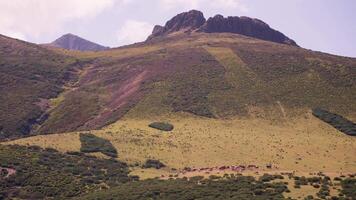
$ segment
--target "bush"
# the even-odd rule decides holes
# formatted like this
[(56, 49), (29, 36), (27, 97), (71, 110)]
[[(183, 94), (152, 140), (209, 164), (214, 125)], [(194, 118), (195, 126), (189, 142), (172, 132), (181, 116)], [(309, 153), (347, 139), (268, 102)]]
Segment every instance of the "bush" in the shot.
[(158, 160), (154, 160), (148, 159), (144, 165), (143, 164), (143, 168), (154, 168), (159, 169), (164, 167), (167, 165), (165, 165)]
[(110, 141), (107, 140), (96, 136), (92, 134), (80, 134), (81, 147), (80, 151), (85, 153), (100, 152), (108, 156), (113, 157), (117, 157), (118, 155), (116, 148), (112, 145)]
[(340, 115), (329, 112), (329, 111), (318, 108), (316, 108), (312, 110), (312, 113), (313, 115), (326, 123), (330, 124), (332, 126), (336, 129), (348, 135), (352, 136), (356, 136), (356, 124)]
[(171, 124), (164, 122), (154, 122), (150, 124), (149, 123), (149, 127), (164, 131), (172, 131), (174, 128), (175, 127)]

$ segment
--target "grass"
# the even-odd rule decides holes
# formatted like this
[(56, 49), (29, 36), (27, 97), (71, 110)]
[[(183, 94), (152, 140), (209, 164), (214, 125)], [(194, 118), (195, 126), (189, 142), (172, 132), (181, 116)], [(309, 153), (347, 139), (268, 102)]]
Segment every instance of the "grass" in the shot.
[[(52, 51), (27, 43), (5, 39), (1, 48), (1, 55), (5, 58), (0, 61), (1, 90), (11, 92), (1, 96), (3, 116), (0, 116), (0, 124), (3, 128), (0, 137), (7, 138), (16, 133), (17, 137), (30, 133), (55, 133), (80, 130), (87, 130), (100, 128), (118, 120), (126, 113), (131, 117), (146, 118), (155, 115), (170, 115), (176, 112), (188, 112), (199, 116), (219, 118), (258, 117), (270, 120), (281, 120), (303, 114), (310, 108), (322, 107), (351, 119), (355, 116), (356, 105), (353, 99), (355, 95), (354, 72), (355, 60), (273, 43), (229, 34), (207, 34), (195, 33), (188, 36), (179, 34), (145, 44), (140, 44), (99, 52)], [(114, 93), (144, 71), (148, 72), (139, 83), (135, 92), (124, 99), (124, 104), (117, 103), (118, 95)], [(43, 100), (53, 99), (59, 95), (59, 98), (52, 101), (52, 109), (45, 113), (46, 109), (40, 109), (36, 104)], [(78, 83), (72, 85), (72, 90), (60, 95), (63, 91), (62, 86), (73, 82), (80, 74)]]
[[(178, 34), (169, 38), (165, 38), (146, 44), (139, 44), (107, 51), (82, 53), (69, 51), (63, 53), (67, 55), (71, 55), (84, 62), (95, 61), (84, 69), (75, 88), (60, 97), (44, 122), (37, 131), (41, 133), (56, 133), (72, 131), (98, 129), (116, 121), (125, 115), (134, 119), (145, 119), (152, 118), (152, 122), (156, 116), (173, 115), (177, 112), (186, 112), (204, 117), (215, 118), (257, 117), (273, 121), (280, 121), (292, 117), (304, 115), (307, 110), (316, 107), (322, 107), (352, 119), (355, 115), (356, 105), (352, 98), (355, 94), (354, 80), (352, 79), (354, 60), (310, 51), (284, 45), (250, 39), (240, 36), (228, 34), (193, 34), (186, 36)], [(126, 90), (127, 83), (132, 83), (139, 81), (133, 93), (121, 95), (116, 91)], [(145, 75), (141, 77), (143, 71)]]
[[(152, 121), (140, 119), (124, 119), (101, 130), (90, 132), (96, 136), (110, 141), (115, 148), (120, 149), (120, 159), (132, 165), (138, 163), (142, 165), (149, 159), (159, 160), (170, 168), (182, 169), (186, 167), (209, 167), (227, 165), (254, 164), (264, 168), (268, 162), (280, 170), (290, 170), (312, 172), (318, 171), (333, 172), (352, 172), (356, 170), (354, 166), (356, 161), (351, 154), (356, 141), (351, 137), (343, 134), (317, 119), (310, 114), (299, 118), (290, 119), (290, 121), (278, 122), (273, 123), (268, 120), (254, 119), (232, 119), (228, 120), (200, 118), (187, 114), (182, 114), (169, 118), (165, 117), (156, 121), (169, 120), (175, 127), (170, 134), (161, 134), (146, 125)], [(66, 133), (43, 136), (37, 136), (9, 142), (8, 144), (37, 145), (44, 147), (54, 147), (61, 151), (80, 151), (79, 133)]]
[(101, 138), (89, 133), (81, 133), (80, 136), (81, 146), (80, 151), (86, 153), (91, 153), (100, 152), (104, 154), (105, 155), (116, 158), (117, 156), (118, 158), (118, 153), (116, 149), (108, 140)]

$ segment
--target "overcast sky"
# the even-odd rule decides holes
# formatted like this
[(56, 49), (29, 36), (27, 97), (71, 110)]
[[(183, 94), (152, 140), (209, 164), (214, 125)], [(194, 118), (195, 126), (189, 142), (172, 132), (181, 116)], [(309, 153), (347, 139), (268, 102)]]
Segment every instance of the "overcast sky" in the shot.
[(36, 43), (48, 43), (66, 33), (72, 33), (92, 41), (106, 46), (115, 47), (145, 40), (155, 24), (163, 24), (172, 17), (181, 12), (196, 9), (203, 11), (206, 18), (219, 14), (226, 16), (247, 16), (260, 19), (268, 23), (271, 27), (280, 31), (296, 41), (301, 47), (346, 56), (356, 57), (356, 0), (0, 0), (0, 33), (9, 36)]

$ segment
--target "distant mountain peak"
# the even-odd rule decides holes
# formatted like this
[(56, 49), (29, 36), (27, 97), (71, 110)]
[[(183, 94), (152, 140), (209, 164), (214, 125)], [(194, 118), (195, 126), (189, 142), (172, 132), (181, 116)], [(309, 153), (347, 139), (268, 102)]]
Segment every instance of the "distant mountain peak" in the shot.
[(176, 15), (163, 26), (156, 25), (152, 33), (148, 38), (148, 40), (158, 37), (164, 36), (178, 31), (191, 32), (193, 31), (209, 33), (232, 33), (239, 34), (260, 39), (294, 46), (298, 46), (295, 41), (289, 38), (282, 33), (278, 31), (273, 29), (266, 23), (261, 20), (244, 16), (238, 17), (237, 16), (233, 17), (230, 16), (225, 18), (223, 15), (218, 14), (206, 20), (202, 12), (197, 10), (193, 10)]
[(99, 51), (108, 49), (108, 47), (103, 46), (87, 40), (80, 37), (71, 33), (67, 33), (62, 36), (51, 43), (48, 45), (52, 46), (67, 49), (71, 50), (88, 51)]

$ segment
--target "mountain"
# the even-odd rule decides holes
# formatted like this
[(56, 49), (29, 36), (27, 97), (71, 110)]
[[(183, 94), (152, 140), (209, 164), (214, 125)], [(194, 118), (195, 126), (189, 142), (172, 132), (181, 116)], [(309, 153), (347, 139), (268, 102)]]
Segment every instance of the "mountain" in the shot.
[[(1, 86), (10, 94), (17, 97), (20, 102), (27, 98), (25, 108), (29, 110), (39, 109), (38, 102), (52, 98), (56, 103), (50, 109), (45, 111), (47, 117), (41, 121), (41, 125), (32, 129), (32, 133), (57, 133), (70, 131), (98, 129), (116, 121), (125, 116), (147, 117), (154, 115), (161, 116), (182, 112), (210, 118), (226, 118), (259, 116), (268, 120), (279, 119), (304, 113), (311, 109), (321, 108), (346, 117), (354, 117), (356, 110), (355, 97), (355, 73), (356, 59), (337, 56), (311, 51), (292, 45), (286, 45), (232, 33), (208, 33), (191, 30), (203, 29), (207, 23), (201, 12), (191, 11), (178, 15), (167, 22), (164, 28), (155, 28), (159, 34), (146, 42), (103, 52), (99, 54), (80, 53), (61, 55), (57, 52), (44, 49), (35, 45), (9, 39), (13, 45), (8, 50), (5, 42), (1, 42), (3, 51), (2, 70), (6, 72), (28, 77), (36, 87), (41, 83), (54, 84), (57, 92), (50, 95), (37, 96), (32, 91), (32, 85), (27, 83), (28, 89), (21, 88), (22, 82), (15, 81), (24, 93), (9, 89), (12, 85), (8, 83)], [(10, 120), (14, 125), (8, 126), (8, 122), (0, 124), (7, 133), (28, 133), (31, 128), (13, 129), (21, 124), (39, 120), (39, 113), (33, 116), (18, 114)], [(62, 77), (69, 73), (61, 59), (67, 60), (76, 59), (74, 74), (79, 75), (77, 82), (66, 87), (64, 91), (60, 89), (67, 80)], [(8, 109), (18, 109), (9, 98), (2, 101)], [(81, 71), (78, 64), (90, 61)], [(42, 56), (49, 59), (36, 60), (32, 57)], [(29, 102), (28, 93), (35, 95), (34, 99)], [(43, 62), (60, 67), (47, 67)], [(21, 67), (22, 70), (16, 70), (12, 66)], [(26, 55), (20, 52), (27, 50)]]
[[(356, 145), (355, 129), (356, 111), (356, 59), (308, 50), (297, 46), (287, 39), (273, 40), (275, 34), (263, 23), (254, 19), (217, 17), (217, 23), (212, 19), (205, 20), (201, 12), (193, 11), (178, 15), (163, 26), (156, 26), (151, 37), (144, 42), (98, 52), (78, 51), (63, 51), (57, 48), (47, 48), (0, 35), (0, 173), (0, 199), (114, 199), (120, 197), (131, 199), (279, 199), (315, 198), (335, 199), (332, 195), (347, 199), (354, 199), (356, 162), (353, 152)], [(260, 32), (273, 38), (260, 39)], [(228, 25), (234, 21), (239, 22), (233, 26)], [(235, 34), (239, 30), (246, 34)]]
[(109, 49), (109, 48), (92, 42), (75, 35), (69, 33), (62, 36), (51, 43), (48, 45), (51, 46), (67, 49), (70, 50), (89, 51), (99, 51)]
[(180, 31), (186, 31), (191, 32), (193, 31), (209, 33), (232, 33), (239, 34), (260, 39), (294, 46), (298, 46), (296, 42), (284, 35), (284, 34), (269, 27), (269, 25), (259, 19), (255, 19), (247, 17), (229, 17), (225, 18), (221, 15), (217, 15), (206, 20), (202, 12), (195, 10), (190, 10), (192, 11), (181, 13), (174, 17), (170, 20), (163, 26), (156, 25), (152, 33), (147, 40), (157, 37)]

